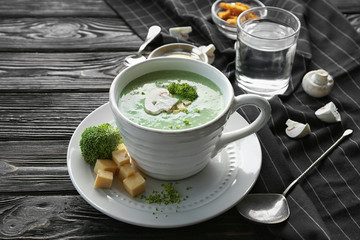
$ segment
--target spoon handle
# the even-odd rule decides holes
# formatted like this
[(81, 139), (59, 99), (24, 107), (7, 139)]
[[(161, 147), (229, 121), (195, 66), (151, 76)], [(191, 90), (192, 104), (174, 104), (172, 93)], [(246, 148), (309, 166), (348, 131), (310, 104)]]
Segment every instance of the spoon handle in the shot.
[(155, 25), (154, 25), (149, 28), (148, 33), (145, 40), (144, 41), (141, 46), (140, 46), (138, 51), (137, 54), (140, 55), (148, 44), (161, 32), (161, 28), (159, 26)]
[(304, 178), (305, 175), (315, 167), (318, 162), (319, 162), (331, 151), (347, 136), (351, 134), (354, 131), (350, 129), (347, 129), (339, 139), (330, 147), (315, 161), (296, 179), (287, 187), (283, 193), (284, 196), (288, 193), (295, 184)]

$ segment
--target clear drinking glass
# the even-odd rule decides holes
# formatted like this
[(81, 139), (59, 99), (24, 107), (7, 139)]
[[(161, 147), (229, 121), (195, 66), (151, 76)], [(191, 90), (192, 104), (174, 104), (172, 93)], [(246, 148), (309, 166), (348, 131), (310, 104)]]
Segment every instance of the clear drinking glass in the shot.
[(300, 22), (298, 18), (290, 12), (280, 8), (272, 7), (256, 7), (243, 12), (238, 18), (237, 25), (236, 57), (236, 81), (239, 86), (248, 93), (258, 94), (268, 99), (275, 95), (284, 93), (288, 87), (291, 76), (291, 72), (294, 59), (297, 41), (300, 29)]

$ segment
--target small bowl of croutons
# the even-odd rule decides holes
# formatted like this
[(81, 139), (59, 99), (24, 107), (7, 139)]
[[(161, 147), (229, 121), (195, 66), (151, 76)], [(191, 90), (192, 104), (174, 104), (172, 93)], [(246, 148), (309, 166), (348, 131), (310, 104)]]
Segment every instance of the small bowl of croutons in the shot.
[(212, 6), (211, 10), (213, 23), (215, 23), (219, 31), (229, 38), (235, 40), (237, 36), (237, 19), (240, 14), (244, 11), (250, 8), (257, 7), (264, 7), (265, 5), (261, 2), (257, 0), (242, 0), (237, 2), (233, 0), (217, 0)]

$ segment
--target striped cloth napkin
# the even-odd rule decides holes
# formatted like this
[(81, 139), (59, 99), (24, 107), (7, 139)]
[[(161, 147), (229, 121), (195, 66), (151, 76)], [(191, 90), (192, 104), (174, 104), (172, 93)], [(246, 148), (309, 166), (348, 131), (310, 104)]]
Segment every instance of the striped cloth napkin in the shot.
[[(263, 0), (264, 4), (286, 9), (298, 16), (302, 24), (292, 75), (292, 81), (286, 93), (271, 99), (272, 116), (267, 126), (257, 133), (262, 147), (263, 161), (261, 172), (252, 192), (269, 192), (280, 193), (334, 142), (339, 138), (345, 129), (352, 128), (355, 132), (337, 148), (314, 170), (287, 195), (292, 215), (286, 222), (269, 226), (270, 231), (277, 237), (284, 239), (360, 239), (360, 233), (360, 158), (360, 37), (335, 5), (325, 0)], [(188, 42), (197, 45), (206, 45), (212, 43), (216, 46), (216, 59), (213, 65), (222, 71), (232, 83), (234, 82), (234, 41), (228, 39), (219, 32), (211, 19), (210, 8), (213, 0), (160, 0), (156, 1), (138, 0), (106, 0), (109, 5), (122, 17), (143, 40), (149, 27), (155, 24), (162, 27), (162, 35), (153, 46), (179, 41), (168, 34), (169, 27), (192, 26), (193, 31)], [(302, 77), (309, 71), (321, 68), (326, 70), (335, 78), (335, 85), (330, 95), (322, 98), (313, 98), (306, 94), (301, 86)], [(331, 101), (337, 106), (342, 118), (342, 122), (330, 124), (321, 122), (313, 112)], [(312, 131), (310, 135), (298, 140), (290, 139), (285, 133), (287, 119), (310, 124)], [(252, 121), (258, 112), (250, 106), (239, 111), (248, 121)], [(236, 94), (243, 94), (242, 90), (233, 84), (234, 88)]]
[(341, 12), (346, 13), (360, 13), (360, 1), (358, 0), (330, 0)]

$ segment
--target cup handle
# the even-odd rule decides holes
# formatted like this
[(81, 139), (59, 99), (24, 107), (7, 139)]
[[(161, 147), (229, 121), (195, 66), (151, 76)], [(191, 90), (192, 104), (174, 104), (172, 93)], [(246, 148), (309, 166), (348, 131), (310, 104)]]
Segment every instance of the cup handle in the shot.
[(219, 139), (217, 143), (213, 152), (212, 157), (216, 156), (217, 153), (230, 143), (240, 139), (258, 131), (266, 124), (269, 119), (271, 115), (271, 107), (268, 101), (264, 98), (260, 96), (251, 94), (243, 94), (245, 95), (236, 96), (229, 114), (230, 115), (236, 111), (239, 107), (246, 105), (255, 105), (260, 109), (260, 113), (256, 119), (250, 124), (238, 130), (233, 131), (222, 134)]

